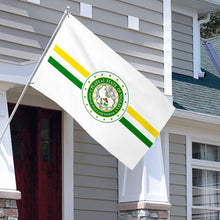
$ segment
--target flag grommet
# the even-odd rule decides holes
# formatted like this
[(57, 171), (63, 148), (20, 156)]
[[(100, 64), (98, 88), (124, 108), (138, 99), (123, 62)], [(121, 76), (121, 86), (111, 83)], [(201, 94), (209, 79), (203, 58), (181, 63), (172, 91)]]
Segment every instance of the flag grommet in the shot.
[(82, 89), (82, 97), (84, 105), (90, 115), (95, 119), (101, 122), (107, 123), (116, 121), (120, 119), (123, 115), (128, 106), (129, 100), (128, 90), (126, 85), (122, 79), (115, 74), (107, 71), (99, 71), (89, 76), (85, 82)]

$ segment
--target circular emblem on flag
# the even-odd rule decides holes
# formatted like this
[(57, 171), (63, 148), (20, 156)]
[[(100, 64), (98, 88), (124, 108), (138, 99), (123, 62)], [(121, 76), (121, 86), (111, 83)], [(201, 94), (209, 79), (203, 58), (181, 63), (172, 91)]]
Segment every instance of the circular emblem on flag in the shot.
[(127, 87), (121, 78), (115, 74), (110, 72), (105, 71), (101, 71), (93, 74), (88, 77), (83, 86), (82, 91), (82, 96), (84, 104), (87, 110), (92, 117), (99, 121), (104, 122), (113, 122), (120, 119), (126, 111), (128, 104), (129, 96)]

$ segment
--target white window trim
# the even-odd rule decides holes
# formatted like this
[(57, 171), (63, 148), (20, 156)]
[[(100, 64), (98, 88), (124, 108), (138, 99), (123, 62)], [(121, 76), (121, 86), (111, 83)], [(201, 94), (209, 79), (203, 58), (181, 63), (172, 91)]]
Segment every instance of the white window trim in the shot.
[(192, 179), (192, 162), (191, 164), (192, 156), (192, 141), (190, 136), (188, 134), (186, 137), (186, 169), (186, 175), (187, 193), (187, 220), (191, 220), (192, 212)]
[(193, 77), (197, 79), (199, 78), (199, 74), (201, 71), (201, 67), (200, 48), (200, 28), (198, 20), (198, 13), (196, 9), (188, 8), (179, 5), (174, 3), (173, 5), (172, 3), (172, 11), (188, 16), (192, 17), (193, 21)]
[(197, 168), (201, 169), (210, 170), (220, 171), (220, 167), (218, 167), (219, 163), (217, 162), (206, 161), (202, 160), (192, 159), (192, 144), (193, 142), (206, 144), (217, 145), (219, 146), (219, 142), (217, 141), (213, 141), (213, 139), (208, 139), (201, 137), (202, 138), (196, 137), (192, 137), (189, 135), (187, 135), (186, 138), (186, 161), (187, 171), (186, 175), (187, 179), (187, 220), (192, 220), (192, 208), (197, 209), (195, 208), (210, 210), (220, 210), (220, 209), (207, 207), (200, 206), (202, 207), (194, 206), (192, 204), (192, 168)]

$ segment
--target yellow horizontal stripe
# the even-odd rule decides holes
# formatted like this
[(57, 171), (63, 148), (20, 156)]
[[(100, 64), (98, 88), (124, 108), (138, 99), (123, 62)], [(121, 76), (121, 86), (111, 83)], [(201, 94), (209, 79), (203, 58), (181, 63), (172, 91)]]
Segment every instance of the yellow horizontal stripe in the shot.
[(139, 114), (130, 106), (128, 106), (127, 112), (137, 121), (156, 138), (157, 138), (157, 137), (159, 134), (159, 132), (154, 128)]
[(63, 50), (57, 45), (55, 45), (54, 50), (57, 54), (61, 57), (74, 68), (85, 77), (87, 78), (90, 74), (89, 72), (76, 61)]

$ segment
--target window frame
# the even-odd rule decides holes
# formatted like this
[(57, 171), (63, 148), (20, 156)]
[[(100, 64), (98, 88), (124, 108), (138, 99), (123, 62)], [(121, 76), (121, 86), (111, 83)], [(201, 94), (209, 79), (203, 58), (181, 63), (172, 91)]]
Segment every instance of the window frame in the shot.
[(220, 147), (220, 143), (218, 141), (214, 141), (209, 139), (201, 138), (190, 138), (188, 135), (186, 144), (187, 146), (187, 194), (187, 220), (192, 220), (192, 209), (214, 210), (219, 211), (220, 211), (220, 208), (212, 208), (209, 206), (194, 206), (192, 202), (192, 170), (193, 168), (214, 171), (219, 171), (220, 173), (220, 162), (210, 161), (198, 159), (193, 159), (192, 156), (192, 143), (199, 143), (209, 145), (215, 145)]

